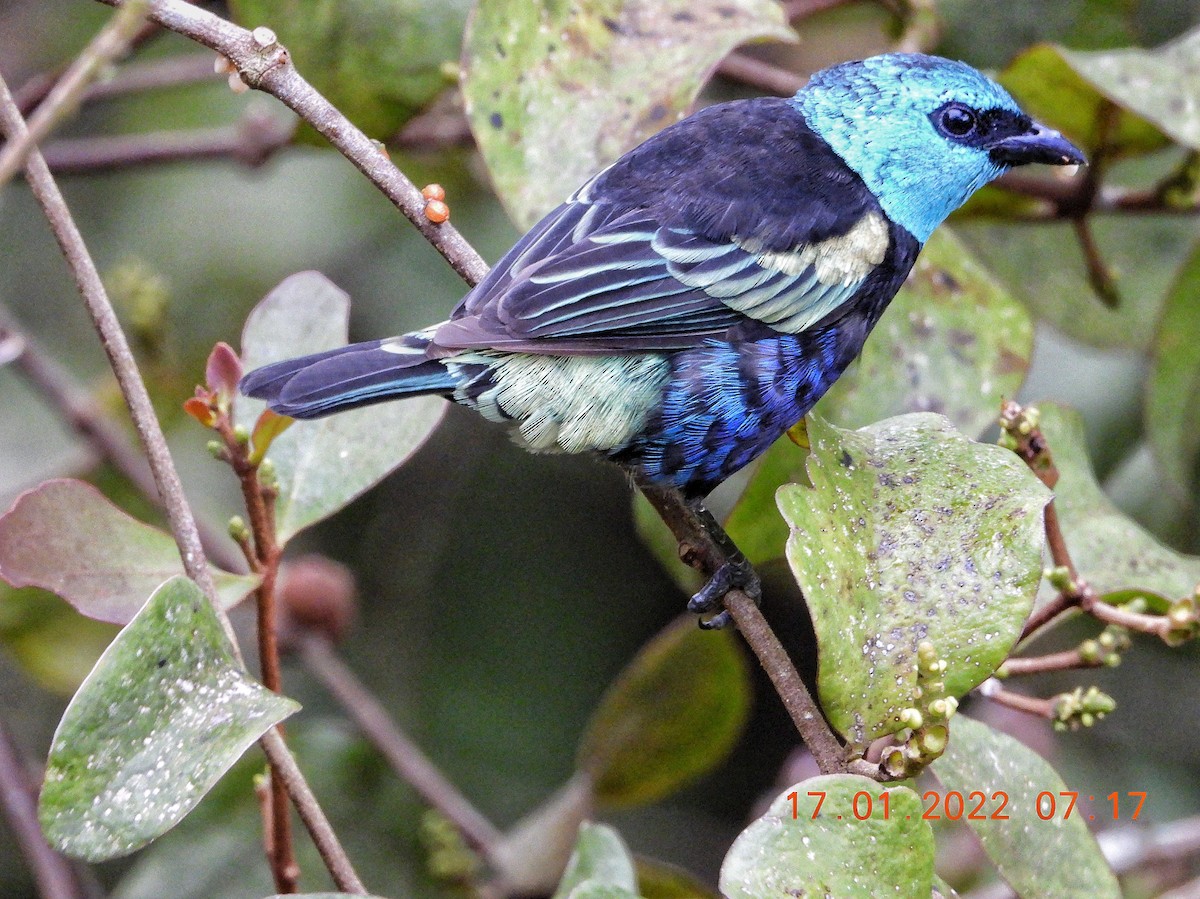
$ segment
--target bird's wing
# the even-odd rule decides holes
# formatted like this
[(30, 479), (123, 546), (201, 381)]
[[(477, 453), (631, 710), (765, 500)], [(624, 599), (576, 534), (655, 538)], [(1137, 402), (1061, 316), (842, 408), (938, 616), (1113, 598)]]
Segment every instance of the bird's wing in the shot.
[(434, 345), (446, 352), (489, 347), (529, 352), (590, 353), (686, 348), (734, 329), (799, 333), (829, 315), (849, 300), (887, 255), (891, 241), (890, 224), (865, 186), (784, 101), (761, 100), (710, 107), (658, 134), (599, 175), (525, 235), (434, 334)]

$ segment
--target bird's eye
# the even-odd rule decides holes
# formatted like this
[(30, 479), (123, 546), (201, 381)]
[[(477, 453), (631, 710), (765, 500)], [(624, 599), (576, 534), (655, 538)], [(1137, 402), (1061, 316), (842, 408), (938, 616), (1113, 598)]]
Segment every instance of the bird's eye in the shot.
[(965, 136), (974, 130), (977, 124), (977, 116), (973, 111), (965, 107), (957, 105), (951, 105), (943, 110), (940, 118), (941, 126), (948, 134), (959, 137)]

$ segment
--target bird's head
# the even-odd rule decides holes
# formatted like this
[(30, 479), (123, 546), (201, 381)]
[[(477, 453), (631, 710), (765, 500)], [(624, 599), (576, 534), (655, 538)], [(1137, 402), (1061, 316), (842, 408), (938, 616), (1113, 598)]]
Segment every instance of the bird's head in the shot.
[(1035, 123), (1002, 87), (965, 63), (919, 54), (890, 54), (842, 64), (817, 72), (792, 101), (808, 123), (866, 183), (890, 218), (924, 242), (938, 225), (980, 187), (1014, 166), (1030, 163), (1077, 164), (1085, 162), (1082, 152), (1058, 133)]

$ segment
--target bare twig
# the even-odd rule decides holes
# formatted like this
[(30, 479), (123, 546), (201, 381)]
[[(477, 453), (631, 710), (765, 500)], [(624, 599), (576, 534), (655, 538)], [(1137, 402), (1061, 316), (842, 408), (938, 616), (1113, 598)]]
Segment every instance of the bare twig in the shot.
[[(487, 264), (449, 222), (434, 224), (425, 215), (426, 202), (419, 189), (401, 173), (382, 151), (300, 75), (285, 48), (278, 44), (269, 29), (256, 29), (254, 33), (181, 0), (155, 0), (149, 14), (152, 20), (222, 54), (231, 61), (246, 84), (275, 96), (318, 131), (382, 191), (469, 284), (477, 283), (487, 271)], [(99, 0), (109, 5), (122, 6), (130, 0)]]
[(1058, 701), (1057, 697), (1049, 698), (1032, 697), (1005, 689), (994, 679), (989, 679), (979, 686), (978, 692), (983, 696), (1004, 706), (1050, 720), (1055, 720)]
[(1085, 658), (1078, 649), (1074, 649), (1040, 656), (1009, 658), (1003, 664), (1001, 670), (1005, 676), (1019, 676), (1036, 674), (1046, 672), (1101, 667), (1105, 664), (1102, 658)]
[[(145, 91), (182, 86), (210, 81), (224, 80), (224, 76), (214, 70), (213, 57), (206, 53), (194, 53), (186, 55), (176, 55), (161, 59), (132, 62), (122, 65), (113, 77), (87, 84), (80, 97), (80, 103), (86, 103)], [(23, 115), (28, 116), (49, 93), (58, 78), (58, 74), (41, 74), (30, 79), (13, 93)], [(155, 33), (162, 31), (157, 24), (147, 22), (147, 27)], [(138, 40), (136, 36), (131, 43), (136, 46)]]
[(328, 638), (309, 631), (298, 638), (298, 648), (307, 668), (328, 690), (397, 773), (431, 806), (436, 809), (459, 830), (466, 841), (486, 858), (492, 857), (503, 836), (441, 773), (413, 741), (398, 728), (380, 702), (362, 685), (353, 672), (338, 656)]
[(41, 896), (57, 899), (86, 899), (89, 893), (78, 880), (69, 862), (48, 844), (39, 824), (36, 807), (36, 789), (30, 779), (4, 722), (0, 720), (0, 804), (18, 849), (26, 861)]
[(263, 164), (291, 141), (297, 120), (283, 121), (276, 116), (249, 111), (236, 125), (227, 127), (54, 141), (43, 149), (43, 154), (52, 171), (57, 174), (80, 174), (138, 166), (204, 159), (228, 159), (253, 168)]
[(125, 53), (143, 24), (148, 0), (131, 0), (110, 21), (79, 55), (37, 109), (23, 132), (18, 135), (9, 131), (6, 144), (0, 152), (0, 186), (6, 184), (20, 169), (31, 148), (43, 139), (58, 122), (75, 108), (84, 89), (107, 65)]
[[(241, 660), (234, 634), (218, 598), (195, 521), (141, 376), (99, 274), (66, 204), (42, 156), (31, 143), (25, 169), (31, 189), (44, 210), (98, 332), (148, 457), (156, 488), (163, 502), (187, 575), (200, 586), (228, 636), (233, 653)], [(280, 774), (340, 890), (365, 894), (364, 888), (285, 744), (273, 729), (260, 739), (274, 771)], [(29, 143), (28, 132), (5, 82), (0, 75), (0, 129), (13, 144)]]
[(803, 76), (745, 53), (735, 52), (726, 57), (718, 66), (717, 71), (721, 76), (743, 83), (764, 91), (783, 96), (792, 96), (809, 80)]

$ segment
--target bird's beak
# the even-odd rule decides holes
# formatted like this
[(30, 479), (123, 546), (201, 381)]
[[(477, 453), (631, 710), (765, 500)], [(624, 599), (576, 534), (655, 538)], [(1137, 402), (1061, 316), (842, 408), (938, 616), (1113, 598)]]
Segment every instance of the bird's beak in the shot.
[(1083, 152), (1057, 132), (1035, 122), (1026, 133), (1004, 137), (988, 148), (993, 161), (1008, 166), (1014, 166), (1035, 163), (1058, 165), (1070, 165), (1087, 164)]

